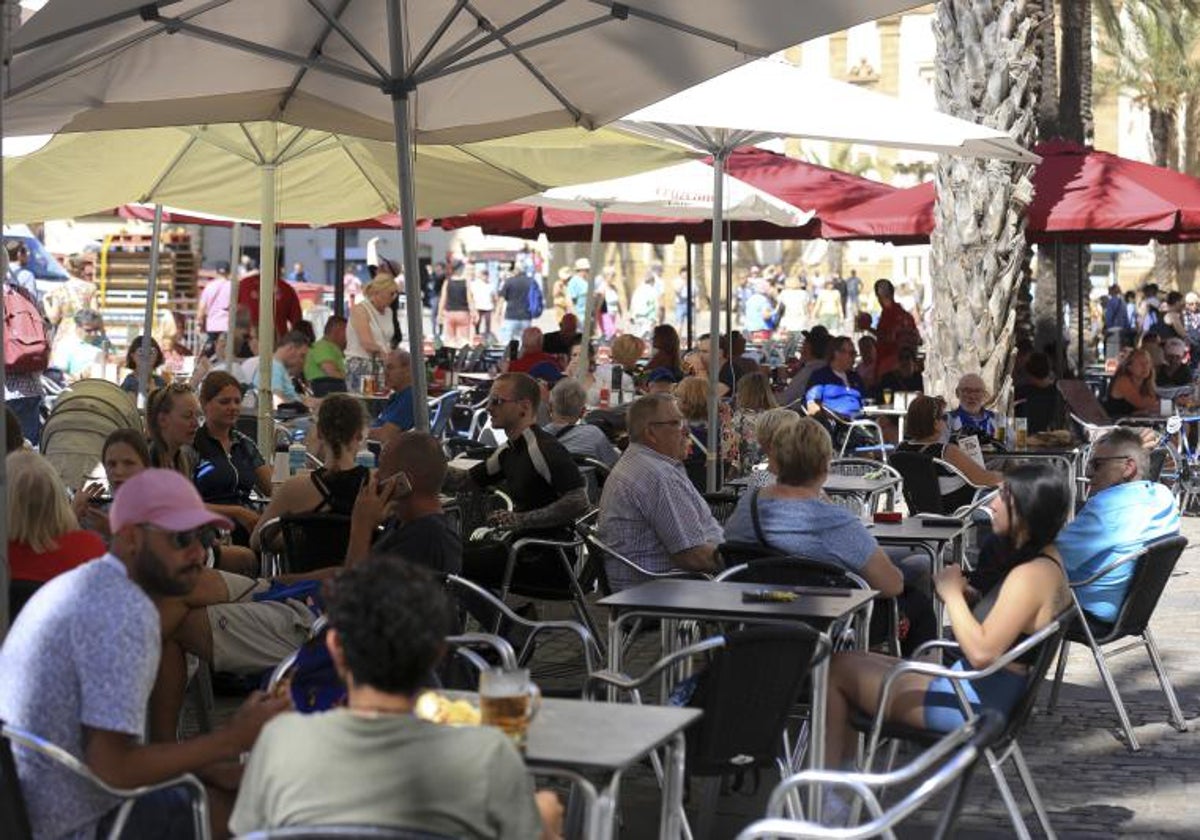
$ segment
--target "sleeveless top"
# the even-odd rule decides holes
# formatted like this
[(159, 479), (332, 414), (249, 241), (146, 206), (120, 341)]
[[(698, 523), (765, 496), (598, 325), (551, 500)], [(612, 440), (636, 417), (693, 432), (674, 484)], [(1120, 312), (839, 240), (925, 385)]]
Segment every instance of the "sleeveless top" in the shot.
[(446, 299), (445, 310), (456, 312), (469, 310), (467, 281), (463, 277), (446, 279)]
[(362, 466), (356, 466), (348, 470), (335, 472), (323, 467), (311, 473), (310, 478), (323, 500), (310, 512), (350, 515), (357, 497), (364, 483), (369, 479), (370, 470)]
[[(975, 490), (956, 475), (949, 472), (938, 464), (937, 468), (938, 474), (939, 490), (947, 507), (952, 510), (971, 503), (974, 498)], [(938, 442), (925, 444), (909, 441), (905, 441), (896, 446), (897, 451), (916, 452), (945, 460), (945, 448), (946, 444)]]
[[(978, 621), (982, 623), (987, 617), (997, 600), (1004, 581), (1013, 569), (1009, 569), (1005, 576), (983, 595), (972, 611)], [(1016, 658), (1013, 663), (1028, 666), (1035, 664), (1041, 650), (1036, 647)], [(1061, 568), (1061, 564), (1051, 556), (1045, 553), (1039, 553), (1017, 565), (1029, 562), (1041, 558), (1049, 559)], [(1029, 638), (1030, 634), (1021, 632), (1013, 643), (1014, 648)]]
[[(368, 299), (364, 298), (355, 304), (355, 308), (360, 308), (366, 312), (368, 323), (372, 337), (379, 346), (384, 348), (385, 352), (392, 347), (392, 340), (395, 333), (391, 310), (386, 310), (381, 314)], [(347, 330), (347, 344), (344, 356), (348, 359), (354, 358), (369, 359), (371, 354), (365, 350), (352, 324)]]

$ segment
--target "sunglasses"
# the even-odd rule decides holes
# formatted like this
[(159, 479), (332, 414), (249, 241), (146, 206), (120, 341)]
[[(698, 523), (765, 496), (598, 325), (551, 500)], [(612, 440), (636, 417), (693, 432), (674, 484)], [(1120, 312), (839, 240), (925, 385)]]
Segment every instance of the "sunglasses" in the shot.
[(186, 531), (172, 531), (147, 523), (141, 527), (166, 534), (169, 545), (176, 550), (186, 550), (198, 541), (203, 548), (207, 550), (212, 548), (219, 540), (219, 532), (216, 527), (209, 525)]
[(520, 402), (522, 400), (515, 398), (507, 398), (497, 395), (490, 395), (488, 399), (488, 406), (497, 406), (512, 403)]

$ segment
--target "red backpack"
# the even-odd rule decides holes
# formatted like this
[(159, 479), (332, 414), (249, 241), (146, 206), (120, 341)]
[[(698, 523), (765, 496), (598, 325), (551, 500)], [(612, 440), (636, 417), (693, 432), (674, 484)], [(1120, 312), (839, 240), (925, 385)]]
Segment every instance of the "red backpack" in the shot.
[(35, 373), (46, 369), (49, 363), (50, 347), (45, 322), (37, 305), (24, 291), (7, 281), (4, 285), (4, 359), (6, 372), (15, 373)]

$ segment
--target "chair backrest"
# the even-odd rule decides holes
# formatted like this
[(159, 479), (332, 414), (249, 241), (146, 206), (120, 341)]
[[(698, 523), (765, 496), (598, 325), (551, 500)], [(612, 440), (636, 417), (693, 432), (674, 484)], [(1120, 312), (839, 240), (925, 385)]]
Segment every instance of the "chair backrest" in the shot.
[(508, 507), (504, 497), (494, 492), (469, 489), (455, 493), (453, 506), (456, 510), (460, 537), (466, 545), (472, 534), (478, 528), (487, 526), (490, 515)]
[(1071, 622), (1077, 614), (1074, 604), (1060, 612), (1050, 624), (1036, 635), (1043, 635), (1043, 640), (1038, 648), (1037, 659), (1027, 669), (1024, 691), (1010, 712), (1004, 731), (1000, 737), (1001, 742), (1007, 743), (1017, 737), (1032, 714), (1040, 686), (1062, 644), (1062, 640)]
[(591, 505), (598, 505), (603, 488), (608, 476), (611, 471), (607, 465), (597, 459), (584, 455), (572, 454), (572, 459), (579, 468), (585, 479), (588, 498)]
[(1111, 632), (1098, 641), (1103, 643), (1132, 635), (1139, 635), (1144, 632), (1179, 559), (1188, 543), (1187, 538), (1179, 534), (1160, 538), (1149, 543), (1144, 549), (1136, 564), (1130, 583), (1129, 592), (1121, 606)]
[(432, 408), (430, 426), (430, 434), (436, 438), (440, 438), (446, 433), (453, 410), (458, 400), (459, 394), (458, 390), (450, 390), (435, 400)]
[(721, 525), (725, 524), (736, 508), (739, 498), (739, 494), (731, 491), (723, 490), (715, 492), (702, 494), (711, 511), (713, 516)]
[(889, 464), (899, 472), (903, 479), (902, 491), (910, 514), (925, 513), (944, 515), (946, 511), (940, 487), (937, 469), (933, 457), (925, 453), (896, 450), (891, 455)]
[(44, 583), (38, 581), (18, 580), (9, 580), (9, 619), (10, 623), (15, 619), (23, 607)]
[(1110, 426), (1113, 421), (1101, 404), (1087, 382), (1082, 380), (1060, 379), (1055, 383), (1059, 393), (1065, 402), (1069, 411), (1085, 423), (1094, 426)]
[(716, 651), (695, 692), (690, 705), (702, 708), (704, 713), (699, 723), (688, 730), (686, 755), (689, 773), (696, 775), (717, 775), (754, 766), (774, 766), (783, 730), (792, 707), (797, 700), (813, 666), (828, 654), (828, 644), (819, 632), (806, 625), (752, 627), (726, 634), (726, 645)]
[(0, 835), (9, 840), (32, 840), (32, 831), (19, 779), (17, 775), (11, 742), (3, 733), (3, 721), (0, 721)]
[(347, 515), (319, 513), (287, 514), (280, 517), (281, 536), (283, 543), (281, 570), (287, 574), (296, 574), (340, 564), (344, 561), (349, 543), (351, 518)]

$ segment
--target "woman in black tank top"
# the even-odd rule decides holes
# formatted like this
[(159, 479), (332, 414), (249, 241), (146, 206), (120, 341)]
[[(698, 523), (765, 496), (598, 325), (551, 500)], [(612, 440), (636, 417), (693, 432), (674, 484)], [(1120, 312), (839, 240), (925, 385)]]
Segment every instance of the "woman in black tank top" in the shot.
[[(276, 489), (257, 529), (251, 537), (251, 548), (261, 550), (261, 526), (277, 517), (288, 514), (327, 513), (349, 515), (360, 490), (370, 476), (370, 469), (355, 465), (355, 457), (365, 438), (367, 418), (361, 402), (349, 394), (331, 394), (324, 398), (318, 412), (316, 427), (316, 445), (310, 447), (324, 463), (313, 473), (293, 476)], [(328, 558), (333, 562), (343, 558)]]
[[(962, 659), (951, 667), (955, 671), (983, 669), (1025, 638), (1043, 628), (1070, 603), (1069, 591), (1054, 541), (1066, 519), (1070, 496), (1065, 474), (1050, 465), (1021, 466), (1009, 473), (988, 509), (993, 519), (993, 530), (1005, 548), (997, 583), (981, 597), (970, 589), (958, 565), (949, 565), (936, 576), (935, 585), (956, 641), (961, 645)], [(827, 711), (827, 758), (832, 768), (853, 757), (853, 734), (848, 722), (852, 708), (874, 715), (884, 679), (898, 660), (878, 654), (844, 650), (833, 655)], [(905, 673), (894, 682), (886, 718), (891, 721), (932, 731), (951, 731), (965, 720), (952, 684), (947, 678)], [(963, 684), (973, 708), (989, 707), (1006, 715), (1026, 690), (1025, 668), (1015, 664), (981, 680)]]

